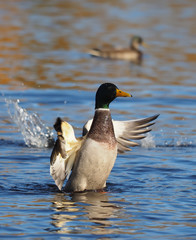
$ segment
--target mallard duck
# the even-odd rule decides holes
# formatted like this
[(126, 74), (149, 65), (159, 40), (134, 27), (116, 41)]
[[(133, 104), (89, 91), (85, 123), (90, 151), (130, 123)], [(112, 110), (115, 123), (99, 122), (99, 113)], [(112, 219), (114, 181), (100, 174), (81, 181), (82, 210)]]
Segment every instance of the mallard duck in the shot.
[(57, 132), (57, 139), (51, 155), (50, 164), (50, 173), (60, 191), (61, 190), (65, 179), (68, 178), (65, 188), (65, 191), (70, 192), (79, 192), (87, 190), (98, 190), (103, 189), (106, 185), (106, 181), (113, 167), (118, 153), (130, 150), (130, 147), (140, 145), (137, 143), (130, 140), (138, 140), (145, 137), (144, 133), (151, 131), (148, 127), (154, 124), (152, 121), (156, 119), (158, 115), (137, 120), (121, 121), (116, 121), (112, 120), (109, 105), (116, 97), (131, 97), (131, 95), (119, 89), (118, 87), (111, 83), (103, 83), (98, 89), (96, 94), (95, 109), (94, 117), (85, 124), (83, 128), (83, 136), (79, 138), (76, 138), (74, 132), (73, 127), (68, 123), (60, 118), (57, 118), (54, 128)]
[(101, 48), (95, 48), (90, 50), (89, 53), (91, 55), (97, 57), (112, 59), (123, 60), (128, 60), (132, 62), (139, 63), (141, 63), (143, 54), (139, 49), (140, 45), (147, 46), (143, 41), (143, 39), (139, 36), (133, 36), (131, 40), (130, 47), (128, 48), (116, 48), (109, 44), (105, 45)]

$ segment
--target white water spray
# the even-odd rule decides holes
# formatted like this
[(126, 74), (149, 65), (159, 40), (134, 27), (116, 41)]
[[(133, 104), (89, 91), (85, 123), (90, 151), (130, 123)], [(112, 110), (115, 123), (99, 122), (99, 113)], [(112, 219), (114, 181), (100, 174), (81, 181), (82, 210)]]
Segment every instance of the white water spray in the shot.
[(40, 147), (38, 148), (48, 147), (52, 146), (54, 142), (53, 133), (41, 120), (38, 115), (34, 113), (32, 114), (28, 113), (27, 110), (19, 106), (19, 100), (14, 101), (5, 99), (6, 104), (8, 109), (8, 114), (9, 112), (10, 116), (20, 131), (24, 139), (26, 145), (30, 147)]
[(149, 132), (146, 136), (146, 138), (142, 139), (141, 142), (141, 147), (148, 148), (155, 148), (156, 146), (154, 138)]

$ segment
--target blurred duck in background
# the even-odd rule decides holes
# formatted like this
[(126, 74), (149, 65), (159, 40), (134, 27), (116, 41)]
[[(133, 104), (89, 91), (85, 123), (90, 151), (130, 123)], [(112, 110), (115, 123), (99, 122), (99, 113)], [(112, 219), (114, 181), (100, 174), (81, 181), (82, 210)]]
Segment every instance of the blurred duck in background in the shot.
[(147, 46), (147, 45), (140, 36), (133, 36), (130, 43), (130, 47), (129, 48), (115, 47), (114, 46), (109, 44), (105, 44), (100, 48), (94, 48), (89, 51), (89, 53), (91, 56), (109, 59), (118, 60), (126, 60), (134, 63), (141, 64), (143, 55), (142, 51), (140, 50), (140, 46), (148, 47)]

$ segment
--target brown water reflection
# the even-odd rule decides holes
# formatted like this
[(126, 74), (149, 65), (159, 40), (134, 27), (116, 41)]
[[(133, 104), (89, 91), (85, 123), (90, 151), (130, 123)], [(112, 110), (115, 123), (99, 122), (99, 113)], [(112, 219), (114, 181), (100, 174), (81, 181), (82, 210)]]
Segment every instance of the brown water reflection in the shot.
[[(0, 26), (1, 35), (0, 40), (0, 59), (1, 63), (0, 70), (0, 83), (5, 85), (9, 84), (9, 88), (15, 88), (19, 89), (30, 88), (74, 88), (85, 89), (87, 86), (106, 79), (117, 79), (120, 77), (125, 79), (124, 83), (129, 84), (130, 78), (141, 79), (141, 76), (134, 75), (129, 67), (125, 67), (116, 63), (109, 64), (105, 62), (104, 67), (101, 61), (93, 60), (85, 53), (88, 49), (111, 41), (113, 43), (127, 46), (131, 35), (136, 33), (142, 36), (150, 46), (150, 50), (145, 50), (145, 54), (150, 55), (150, 62), (146, 62), (144, 66), (148, 67), (148, 71), (140, 70), (140, 74), (149, 80), (147, 84), (159, 83), (164, 84), (169, 82), (174, 85), (185, 84), (193, 84), (187, 81), (191, 76), (196, 57), (194, 49), (195, 45), (194, 39), (196, 32), (194, 24), (196, 20), (194, 12), (191, 6), (194, 6), (194, 0), (184, 1), (161, 2), (161, 1), (152, 0), (147, 3), (132, 1), (130, 3), (123, 1), (115, 1), (111, 2), (105, 1), (100, 5), (100, 1), (88, 2), (90, 1), (49, 1), (45, 2), (41, 1), (27, 1), (19, 0), (17, 1), (10, 1), (1, 3)], [(164, 9), (157, 14), (156, 8)], [(137, 84), (137, 81), (131, 81), (131, 85)], [(174, 78), (169, 72), (175, 72)], [(72, 86), (68, 86), (67, 83), (72, 83)], [(115, 7), (117, 10), (115, 15)]]

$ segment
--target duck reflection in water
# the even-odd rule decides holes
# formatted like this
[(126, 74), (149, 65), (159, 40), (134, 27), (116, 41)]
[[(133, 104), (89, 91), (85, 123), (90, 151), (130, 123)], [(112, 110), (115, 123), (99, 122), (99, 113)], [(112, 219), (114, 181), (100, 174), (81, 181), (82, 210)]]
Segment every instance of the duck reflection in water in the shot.
[[(96, 234), (108, 234), (113, 231), (114, 221), (112, 220), (115, 216), (121, 219), (124, 214), (121, 207), (109, 200), (109, 197), (107, 193), (91, 192), (84, 192), (82, 193), (74, 193), (69, 195), (63, 193), (59, 193), (55, 195), (53, 200), (52, 207), (54, 209), (55, 213), (51, 215), (52, 221), (52, 225), (57, 228), (56, 232), (61, 233), (68, 233), (77, 232), (81, 234), (85, 233), (87, 234), (92, 232)], [(86, 222), (86, 226), (84, 228), (84, 222)]]

